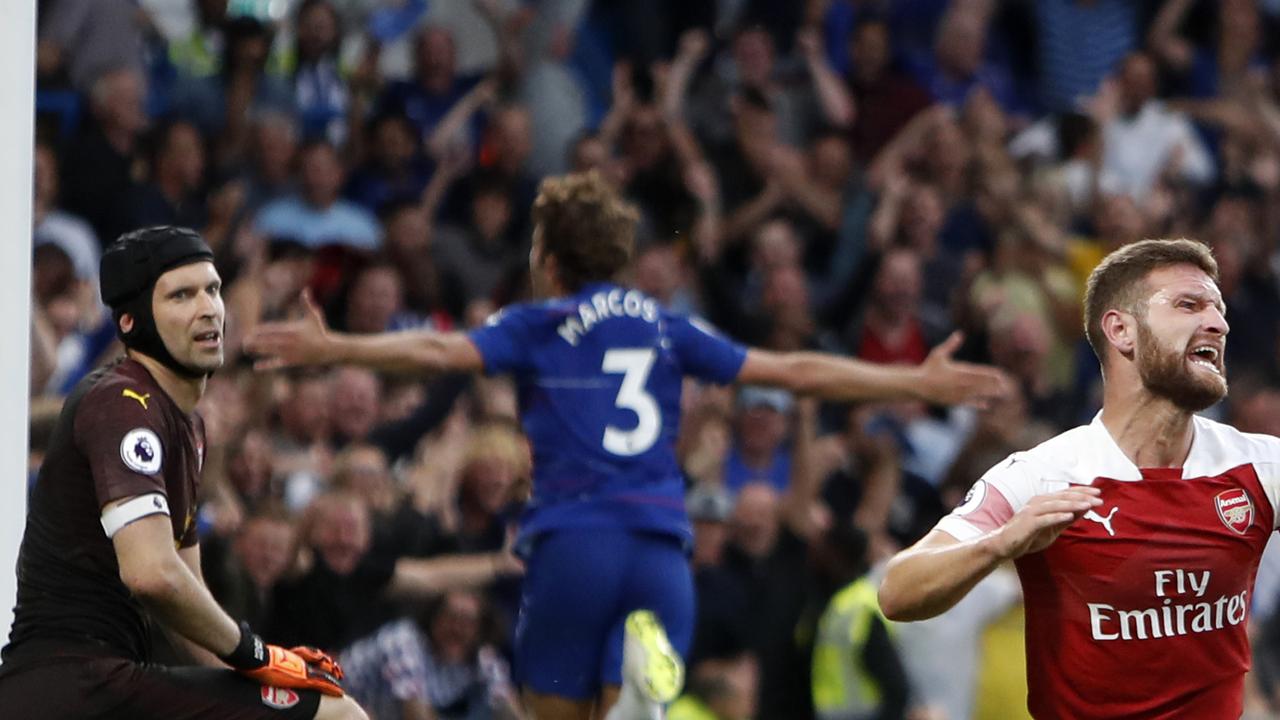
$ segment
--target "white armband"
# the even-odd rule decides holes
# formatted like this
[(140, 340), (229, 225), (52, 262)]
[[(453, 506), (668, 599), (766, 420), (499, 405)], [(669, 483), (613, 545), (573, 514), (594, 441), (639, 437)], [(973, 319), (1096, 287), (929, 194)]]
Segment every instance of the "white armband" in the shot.
[(108, 538), (112, 538), (116, 533), (127, 525), (144, 517), (156, 514), (170, 515), (167, 499), (162, 493), (152, 493), (136, 497), (102, 512), (101, 523)]

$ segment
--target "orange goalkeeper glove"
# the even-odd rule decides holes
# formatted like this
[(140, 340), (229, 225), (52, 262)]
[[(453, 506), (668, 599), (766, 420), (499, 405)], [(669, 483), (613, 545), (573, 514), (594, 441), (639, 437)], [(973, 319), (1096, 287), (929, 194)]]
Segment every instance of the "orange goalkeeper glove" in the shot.
[(316, 648), (308, 646), (298, 646), (291, 649), (292, 652), (298, 655), (309, 664), (331, 675), (338, 680), (344, 679), (345, 674), (341, 667), (331, 656)]
[(289, 650), (279, 646), (265, 644), (249, 627), (247, 623), (241, 623), (241, 639), (236, 649), (220, 659), (244, 675), (267, 686), (297, 689), (312, 689), (331, 696), (340, 697), (344, 694), (339, 682), (343, 675), (342, 670), (334, 660), (324, 653), (313, 648), (305, 647)]

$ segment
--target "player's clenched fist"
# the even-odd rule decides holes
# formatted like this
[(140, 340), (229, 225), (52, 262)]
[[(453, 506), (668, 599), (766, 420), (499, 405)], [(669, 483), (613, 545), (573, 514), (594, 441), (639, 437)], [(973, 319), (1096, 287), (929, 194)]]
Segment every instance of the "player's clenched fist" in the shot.
[(312, 689), (331, 696), (341, 697), (344, 693), (339, 683), (343, 676), (343, 670), (330, 656), (314, 648), (298, 647), (291, 650), (278, 646), (265, 644), (245, 623), (241, 623), (241, 641), (235, 650), (220, 659), (246, 676), (267, 686), (297, 689)]
[(1015, 559), (1024, 555), (1044, 550), (1070, 525), (1090, 510), (1102, 503), (1099, 489), (1088, 486), (1074, 486), (1068, 489), (1035, 497), (993, 535), (995, 552), (1003, 559)]

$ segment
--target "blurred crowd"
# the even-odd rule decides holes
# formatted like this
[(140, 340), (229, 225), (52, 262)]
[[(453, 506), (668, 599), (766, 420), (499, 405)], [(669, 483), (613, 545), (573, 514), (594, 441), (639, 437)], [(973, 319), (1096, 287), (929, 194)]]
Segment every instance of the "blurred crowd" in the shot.
[[(952, 613), (927, 623), (828, 637), (824, 612), (886, 555), (921, 537), (993, 463), (1091, 418), (1101, 404), (1099, 367), (1082, 336), (1081, 300), (1087, 275), (1109, 250), (1144, 237), (1193, 237), (1213, 247), (1228, 308), (1231, 398), (1208, 412), (1246, 431), (1280, 434), (1280, 1), (1249, 0), (40, 0), (37, 70), (31, 413), (33, 479), (62, 397), (91, 369), (120, 351), (96, 290), (99, 251), (122, 232), (145, 224), (196, 227), (215, 250), (228, 304), (227, 367), (212, 377), (200, 408), (209, 434), (201, 526), (205, 578), (224, 607), (279, 644), (308, 642), (341, 653), (352, 692), (379, 718), (521, 718), (509, 655), (522, 569), (507, 542), (531, 473), (512, 384), (502, 378), (381, 376), (359, 368), (255, 375), (239, 341), (259, 321), (296, 315), (301, 289), (310, 288), (335, 328), (352, 333), (472, 327), (505, 303), (526, 299), (531, 202), (544, 175), (594, 169), (619, 186), (642, 215), (629, 283), (745, 342), (778, 350), (821, 349), (880, 363), (918, 363), (955, 329), (966, 334), (960, 356), (1006, 368), (1017, 391), (990, 409), (938, 409), (914, 403), (823, 407), (770, 388), (687, 387), (679, 446), (696, 538), (691, 554), (700, 603), (688, 688), (672, 718), (789, 720), (810, 717), (843, 689), (822, 655), (856, 656), (874, 685), (868, 717), (973, 718), (982, 629), (1019, 601), (1016, 582), (997, 574)], [(1254, 604), (1257, 708), (1280, 700), (1280, 568), (1265, 560)]]

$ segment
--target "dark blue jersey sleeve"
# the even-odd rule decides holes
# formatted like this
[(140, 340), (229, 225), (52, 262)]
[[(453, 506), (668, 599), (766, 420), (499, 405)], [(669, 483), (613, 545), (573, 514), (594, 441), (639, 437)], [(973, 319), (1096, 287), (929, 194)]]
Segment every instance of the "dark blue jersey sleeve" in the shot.
[(488, 318), (484, 325), (471, 331), (469, 337), (477, 348), (483, 359), (485, 373), (492, 375), (521, 372), (529, 368), (531, 363), (531, 349), (533, 345), (533, 330), (540, 307), (524, 305), (513, 305), (502, 309)]
[(702, 380), (723, 384), (732, 383), (737, 376), (746, 357), (746, 347), (727, 338), (712, 326), (698, 319), (673, 315), (667, 317), (667, 330), (684, 373)]

